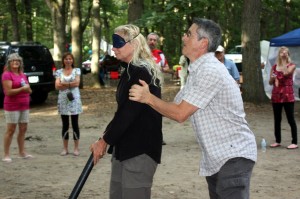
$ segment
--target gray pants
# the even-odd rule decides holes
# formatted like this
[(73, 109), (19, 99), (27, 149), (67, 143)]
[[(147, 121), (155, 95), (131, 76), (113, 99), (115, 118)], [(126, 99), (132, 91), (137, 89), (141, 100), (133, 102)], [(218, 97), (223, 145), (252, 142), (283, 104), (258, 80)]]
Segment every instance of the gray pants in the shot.
[(205, 177), (208, 184), (210, 199), (249, 199), (250, 180), (252, 172), (255, 162), (251, 160), (243, 158), (234, 158), (227, 161), (221, 168), (219, 172), (211, 176)]
[(112, 157), (112, 167), (110, 187), (110, 199), (151, 199), (151, 189), (154, 175), (157, 167), (157, 163), (151, 158), (147, 154), (143, 154), (121, 162)]

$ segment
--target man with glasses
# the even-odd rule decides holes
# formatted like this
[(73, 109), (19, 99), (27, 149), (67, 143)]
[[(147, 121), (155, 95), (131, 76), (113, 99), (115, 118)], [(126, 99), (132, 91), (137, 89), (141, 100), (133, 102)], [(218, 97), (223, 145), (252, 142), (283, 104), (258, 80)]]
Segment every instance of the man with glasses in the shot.
[(235, 81), (230, 75), (222, 63), (218, 61), (214, 54), (221, 41), (222, 32), (220, 26), (211, 20), (195, 18), (192, 25), (186, 34), (182, 37), (183, 45), (182, 53), (190, 59), (189, 72), (189, 76), (186, 85), (176, 96), (173, 102), (166, 102), (156, 97), (149, 92), (148, 86), (145, 82), (140, 80), (141, 86), (137, 84), (132, 86), (129, 92), (129, 99), (135, 101), (147, 104), (164, 116), (179, 122), (183, 122), (190, 118), (199, 144), (202, 152), (199, 174), (206, 177), (210, 199), (249, 199), (250, 180), (253, 168), (257, 159), (257, 147), (254, 134), (250, 129), (245, 118), (243, 103), (239, 88)]

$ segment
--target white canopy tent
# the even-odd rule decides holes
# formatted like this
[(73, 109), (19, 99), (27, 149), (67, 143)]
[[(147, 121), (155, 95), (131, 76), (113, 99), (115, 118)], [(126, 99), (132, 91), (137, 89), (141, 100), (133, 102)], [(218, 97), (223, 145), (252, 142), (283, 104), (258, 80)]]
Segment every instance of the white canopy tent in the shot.
[(103, 51), (108, 53), (108, 55), (113, 56), (115, 56), (114, 51), (112, 51), (113, 46), (104, 40), (102, 38), (100, 44), (100, 49), (103, 50)]

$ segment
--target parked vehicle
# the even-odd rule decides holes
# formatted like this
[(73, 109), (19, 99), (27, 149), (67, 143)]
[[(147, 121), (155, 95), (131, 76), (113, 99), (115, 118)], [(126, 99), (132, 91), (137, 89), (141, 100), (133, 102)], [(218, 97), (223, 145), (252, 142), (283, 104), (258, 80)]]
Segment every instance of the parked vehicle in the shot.
[(100, 66), (103, 67), (103, 68), (106, 73), (109, 72), (116, 71), (120, 71), (121, 67), (120, 69), (120, 62), (116, 57), (108, 55), (103, 56), (100, 60)]
[(239, 72), (241, 73), (242, 71), (242, 49), (241, 45), (237, 45), (239, 46), (235, 46), (235, 48), (234, 48), (230, 50), (229, 50), (227, 54), (225, 54), (225, 58), (228, 59), (232, 60), (236, 65)]
[[(239, 72), (242, 72), (242, 51), (243, 49), (241, 45), (238, 45), (234, 47), (235, 48), (229, 50), (227, 54), (225, 54), (226, 59), (230, 59), (231, 60), (235, 63), (237, 67)], [(266, 63), (266, 62), (262, 56), (261, 57), (261, 67), (264, 68), (264, 67)]]
[[(56, 69), (53, 59), (47, 47), (37, 42), (24, 42), (26, 43), (18, 42), (0, 42), (0, 73), (2, 74), (8, 55), (12, 53), (17, 53), (23, 58), (24, 66), (24, 72), (27, 76), (32, 90), (31, 98), (31, 102), (36, 103), (42, 103), (46, 101), (49, 92), (55, 90), (55, 78), (54, 76)], [(4, 95), (3, 93), (2, 84), (0, 84), (0, 102), (2, 106), (3, 104)]]
[[(120, 61), (116, 58), (113, 56), (107, 55), (103, 55), (105, 56), (101, 56), (99, 60), (99, 67), (101, 67), (102, 68), (104, 73), (107, 74), (107, 73), (112, 71), (116, 71), (120, 72)], [(91, 60), (87, 60), (82, 63), (82, 73), (85, 74), (90, 73), (91, 71)]]
[(87, 60), (83, 62), (82, 65), (81, 70), (83, 74), (87, 74), (91, 72), (91, 60)]

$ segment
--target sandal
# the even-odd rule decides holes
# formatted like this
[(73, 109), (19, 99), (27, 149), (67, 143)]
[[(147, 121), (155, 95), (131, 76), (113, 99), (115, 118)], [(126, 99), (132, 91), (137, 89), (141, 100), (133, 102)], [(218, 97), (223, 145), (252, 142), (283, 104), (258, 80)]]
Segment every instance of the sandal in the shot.
[(24, 154), (26, 155), (19, 156), (19, 158), (24, 159), (29, 159), (33, 158), (33, 156), (29, 154)]
[(80, 154), (78, 150), (75, 150), (73, 153), (74, 156), (79, 156)]
[(60, 153), (61, 156), (65, 156), (68, 155), (68, 151), (64, 150)]
[(279, 143), (274, 143), (269, 146), (272, 148), (280, 147), (282, 145)]
[(287, 149), (297, 149), (299, 147), (295, 144), (292, 144), (288, 146)]
[(2, 159), (2, 161), (8, 163), (12, 162), (12, 159), (10, 157), (6, 157)]

